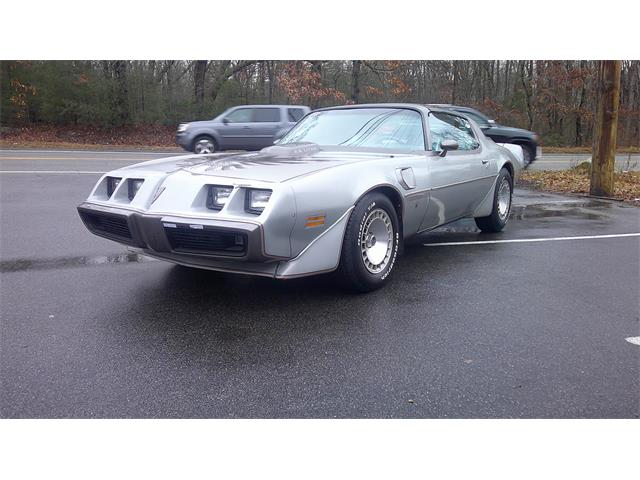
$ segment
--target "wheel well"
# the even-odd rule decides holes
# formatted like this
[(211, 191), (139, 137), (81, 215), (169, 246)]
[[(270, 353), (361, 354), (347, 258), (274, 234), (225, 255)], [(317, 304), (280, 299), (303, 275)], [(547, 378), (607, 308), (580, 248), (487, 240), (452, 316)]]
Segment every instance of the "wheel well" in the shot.
[(503, 166), (502, 168), (506, 168), (508, 171), (512, 179), (514, 178), (514, 171), (513, 166), (510, 162), (506, 162)]
[(388, 197), (393, 205), (397, 215), (398, 219), (398, 223), (400, 231), (400, 244), (402, 249), (403, 241), (402, 243), (403, 235), (403, 203), (402, 198), (399, 192), (392, 187), (388, 186), (379, 186), (365, 193), (379, 192)]

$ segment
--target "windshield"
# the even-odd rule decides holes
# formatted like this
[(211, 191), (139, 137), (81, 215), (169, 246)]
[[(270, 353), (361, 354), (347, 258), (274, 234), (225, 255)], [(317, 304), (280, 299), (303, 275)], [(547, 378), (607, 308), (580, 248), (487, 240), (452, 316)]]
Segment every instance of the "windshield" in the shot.
[(465, 111), (459, 110), (458, 112), (463, 114), (467, 116), (473, 120), (480, 126), (484, 126), (489, 125), (489, 119), (477, 113), (469, 111)]
[(280, 140), (280, 144), (307, 142), (323, 145), (416, 150), (425, 150), (424, 134), (421, 116), (418, 112), (412, 110), (387, 108), (355, 108), (314, 112), (307, 116)]

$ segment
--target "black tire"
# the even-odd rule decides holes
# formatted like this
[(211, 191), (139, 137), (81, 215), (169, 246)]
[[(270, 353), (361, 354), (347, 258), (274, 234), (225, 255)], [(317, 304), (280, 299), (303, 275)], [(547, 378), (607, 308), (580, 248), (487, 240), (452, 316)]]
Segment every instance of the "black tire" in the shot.
[(530, 145), (524, 144), (519, 144), (523, 150), (524, 166), (525, 169), (529, 167), (529, 165), (535, 161), (535, 151)]
[[(198, 154), (213, 153), (218, 151), (218, 145), (215, 139), (208, 135), (201, 135), (196, 137), (193, 142), (191, 152)], [(209, 151), (199, 151), (199, 145), (203, 142), (208, 142), (206, 143), (210, 146), (206, 149)]]
[[(396, 260), (400, 241), (400, 233), (397, 214), (393, 205), (387, 196), (377, 192), (373, 192), (364, 196), (355, 206), (348, 221), (342, 247), (340, 264), (338, 272), (344, 285), (353, 290), (364, 293), (380, 288), (387, 282)], [(378, 243), (377, 254), (382, 255), (382, 245), (386, 245), (383, 261), (377, 264), (373, 264), (368, 253)], [(382, 240), (380, 244), (372, 232), (382, 227)], [(390, 233), (387, 221), (390, 221), (391, 229)]]
[[(490, 233), (494, 233), (502, 231), (508, 221), (512, 201), (513, 189), (513, 180), (508, 170), (504, 167), (500, 172), (496, 181), (496, 186), (494, 192), (493, 207), (491, 215), (484, 217), (479, 217), (474, 219), (477, 226), (482, 232)], [(501, 208), (499, 204), (500, 189), (504, 185), (508, 185), (508, 205), (506, 209), (506, 215), (503, 207)]]

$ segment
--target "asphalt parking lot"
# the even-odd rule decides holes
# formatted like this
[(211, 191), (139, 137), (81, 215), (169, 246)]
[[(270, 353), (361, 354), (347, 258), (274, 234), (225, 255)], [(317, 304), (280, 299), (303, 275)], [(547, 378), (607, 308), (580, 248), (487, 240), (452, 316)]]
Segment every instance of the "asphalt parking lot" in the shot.
[(392, 282), (382, 290), (365, 295), (348, 294), (336, 287), (331, 275), (284, 281), (188, 269), (128, 253), (125, 247), (88, 234), (75, 211), (102, 172), (126, 162), (118, 158), (81, 158), (62, 152), (44, 159), (36, 153), (21, 153), (22, 160), (2, 159), (0, 178), (0, 285), (1, 291), (0, 416), (4, 418), (100, 417), (295, 418), (319, 417), (394, 418), (640, 418), (640, 347), (624, 340), (640, 335), (640, 236), (601, 236), (640, 232), (640, 209), (619, 203), (517, 190), (510, 224), (501, 235), (480, 235), (471, 221), (461, 221), (416, 239), (397, 263)]

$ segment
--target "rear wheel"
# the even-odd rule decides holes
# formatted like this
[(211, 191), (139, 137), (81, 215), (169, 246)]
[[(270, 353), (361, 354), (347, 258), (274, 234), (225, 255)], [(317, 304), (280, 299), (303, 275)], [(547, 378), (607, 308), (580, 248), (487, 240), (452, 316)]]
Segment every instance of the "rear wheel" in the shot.
[(348, 287), (360, 292), (367, 292), (379, 288), (385, 284), (393, 268), (397, 256), (399, 243), (399, 231), (397, 214), (390, 200), (383, 194), (375, 192), (366, 195), (356, 205), (352, 212), (346, 228), (342, 249), (339, 271), (343, 281)]
[(194, 140), (193, 152), (197, 154), (207, 154), (214, 153), (217, 149), (217, 147), (214, 139), (208, 136), (200, 136)]
[(503, 230), (508, 220), (511, 207), (513, 188), (513, 181), (508, 170), (503, 168), (500, 172), (497, 179), (494, 194), (493, 210), (490, 216), (475, 218), (475, 222), (478, 228), (484, 232), (499, 232)]

